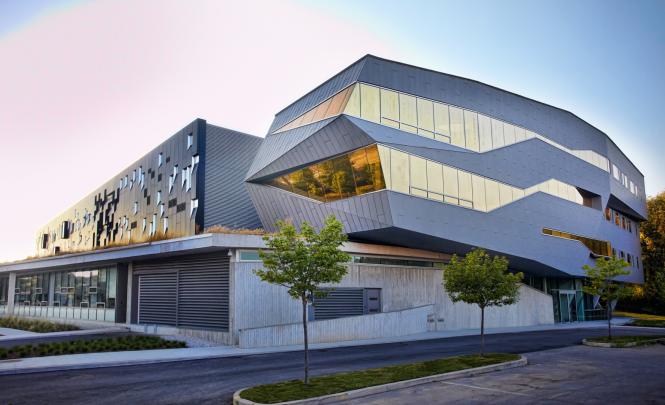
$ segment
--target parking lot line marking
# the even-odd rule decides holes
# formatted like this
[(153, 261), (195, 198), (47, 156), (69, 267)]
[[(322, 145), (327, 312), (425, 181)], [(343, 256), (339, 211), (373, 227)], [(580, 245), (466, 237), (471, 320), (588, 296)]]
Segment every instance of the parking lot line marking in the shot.
[(483, 390), (492, 391), (513, 395), (523, 396), (527, 397), (531, 395), (521, 393), (513, 392), (496, 389), (492, 388), (482, 387), (466, 384), (450, 382), (441, 382), (444, 384), (461, 386), (469, 388)]

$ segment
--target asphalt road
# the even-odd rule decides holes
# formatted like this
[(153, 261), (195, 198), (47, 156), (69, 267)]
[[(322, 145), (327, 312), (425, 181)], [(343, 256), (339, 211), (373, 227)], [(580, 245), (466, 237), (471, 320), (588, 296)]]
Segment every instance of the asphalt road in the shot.
[[(227, 358), (121, 367), (66, 371), (20, 375), (0, 376), (0, 404), (87, 404), (185, 404), (230, 403), (233, 391), (247, 386), (302, 377), (302, 358), (301, 351)], [(324, 374), (430, 359), (452, 355), (473, 353), (478, 350), (479, 338), (474, 336), (467, 336), (432, 340), (318, 350), (311, 353), (311, 367), (313, 375)], [(585, 337), (601, 335), (607, 332), (603, 328), (593, 329), (585, 328), (488, 335), (486, 339), (486, 350), (497, 352), (526, 353), (576, 345)], [(657, 330), (633, 328), (615, 328), (617, 334), (658, 334)]]

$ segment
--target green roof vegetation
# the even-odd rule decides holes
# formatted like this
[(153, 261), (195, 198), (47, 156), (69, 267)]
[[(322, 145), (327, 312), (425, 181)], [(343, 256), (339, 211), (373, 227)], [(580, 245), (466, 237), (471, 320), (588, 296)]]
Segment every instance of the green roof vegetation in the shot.
[(520, 355), (510, 354), (490, 353), (483, 356), (475, 355), (458, 356), (422, 362), (391, 366), (310, 378), (310, 382), (307, 386), (302, 380), (293, 380), (253, 387), (245, 390), (241, 393), (241, 397), (255, 402), (268, 404), (317, 397), (400, 381), (413, 379), (511, 361), (518, 360)]

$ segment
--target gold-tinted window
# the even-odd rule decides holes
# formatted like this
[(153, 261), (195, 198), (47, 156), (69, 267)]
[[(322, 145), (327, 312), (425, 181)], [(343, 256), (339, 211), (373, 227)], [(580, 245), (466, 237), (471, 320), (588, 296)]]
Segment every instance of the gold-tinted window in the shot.
[(485, 185), (484, 178), (476, 175), (472, 175), (473, 200), (473, 204), (474, 208), (481, 211), (486, 211), (486, 206)]
[(381, 89), (380, 93), (381, 101), (381, 123), (395, 127), (399, 127), (399, 105), (398, 94), (397, 92), (384, 89)]
[(417, 98), (418, 127), (426, 130), (430, 132), (434, 132), (434, 126), (433, 105), (432, 101), (426, 100), (421, 98)]
[(547, 228), (543, 228), (542, 232), (547, 235), (568, 239), (575, 240), (582, 242), (590, 251), (599, 256), (606, 256), (608, 257), (612, 255), (612, 249), (611, 244), (607, 241), (598, 240), (573, 234), (566, 232), (551, 229)]
[(416, 97), (401, 93), (399, 94), (400, 112), (400, 121), (401, 123), (414, 128), (417, 128), (417, 114)]
[(392, 190), (408, 194), (410, 190), (409, 183), (409, 155), (403, 152), (393, 149), (391, 151), (391, 165), (390, 169), (391, 173)]
[(285, 175), (266, 181), (271, 185), (294, 193), (325, 202), (333, 201), (386, 188), (377, 151), (377, 145), (372, 145), (304, 168)]
[(435, 132), (438, 134), (444, 135), (450, 138), (450, 129), (449, 110), (448, 106), (440, 103), (434, 103), (433, 107), (434, 112)]
[(375, 122), (380, 122), (380, 99), (379, 88), (363, 84), (360, 84), (361, 110), (360, 118)]
[(463, 117), (463, 110), (455, 107), (450, 106), (449, 109), (450, 116), (451, 138), (451, 144), (464, 148), (465, 146), (464, 122)]
[(464, 110), (465, 135), (466, 141), (466, 148), (478, 152), (479, 150), (478, 127), (478, 114), (472, 111)]
[(478, 115), (479, 137), (479, 148), (481, 152), (487, 151), (492, 149), (492, 142), (491, 121), (489, 117), (480, 114)]
[(458, 196), (458, 186), (457, 169), (447, 166), (443, 166), (444, 191), (445, 195), (450, 197), (457, 198)]
[(503, 133), (503, 124), (500, 120), (491, 119), (492, 135), (492, 141), (494, 149), (501, 147), (505, 145)]
[(444, 193), (443, 186), (443, 182), (442, 165), (431, 161), (427, 161), (427, 172), (428, 190), (435, 193), (442, 195)]
[(426, 160), (422, 158), (415, 156), (411, 155), (409, 159), (410, 159), (410, 186), (423, 190), (427, 190), (427, 179)]

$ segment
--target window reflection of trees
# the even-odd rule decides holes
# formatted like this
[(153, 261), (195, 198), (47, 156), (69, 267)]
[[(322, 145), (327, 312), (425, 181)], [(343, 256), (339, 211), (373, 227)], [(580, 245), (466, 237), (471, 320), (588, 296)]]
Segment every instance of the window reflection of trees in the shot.
[(385, 188), (378, 152), (376, 145), (372, 145), (304, 168), (269, 181), (273, 186), (324, 202), (328, 202), (363, 194)]

